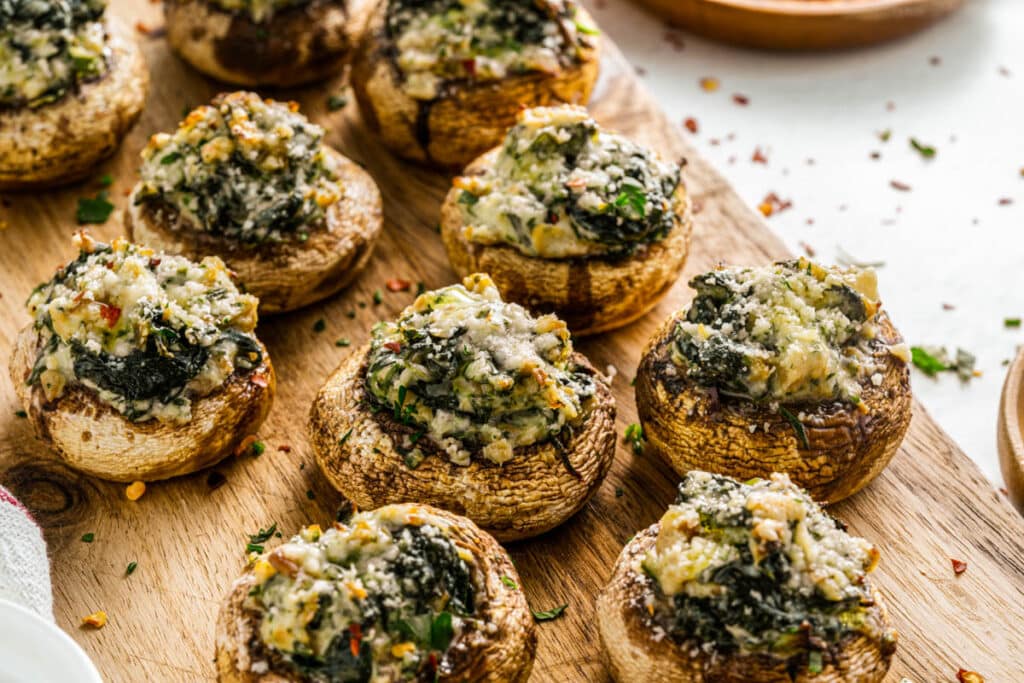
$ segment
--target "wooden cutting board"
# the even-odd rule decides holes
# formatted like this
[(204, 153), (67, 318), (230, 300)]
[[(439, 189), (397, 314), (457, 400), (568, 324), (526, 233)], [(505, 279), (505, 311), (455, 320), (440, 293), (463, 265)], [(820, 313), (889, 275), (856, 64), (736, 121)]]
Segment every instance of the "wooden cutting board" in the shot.
[[(372, 322), (395, 315), (414, 298), (412, 292), (390, 293), (383, 284), (395, 276), (436, 288), (454, 281), (435, 228), (448, 177), (404, 164), (384, 151), (360, 124), (355, 105), (328, 114), (325, 103), (335, 89), (325, 86), (276, 96), (298, 98), (307, 114), (332, 129), (328, 141), (369, 168), (385, 196), (386, 232), (366, 272), (344, 294), (294, 314), (262, 320), (259, 329), (280, 375), (277, 402), (260, 435), (268, 448), (263, 456), (234, 459), (215, 468), (228, 482), (211, 491), (207, 472), (151, 486), (139, 502), (126, 501), (123, 486), (83, 477), (57, 463), (14, 411), (19, 410), (7, 372), (0, 375), (0, 479), (29, 505), (44, 528), (52, 557), (56, 620), (88, 651), (109, 682), (212, 680), (214, 620), (219, 601), (243, 566), (246, 535), (275, 522), (288, 535), (305, 523), (330, 521), (340, 501), (316, 469), (306, 437), (307, 410), (320, 383), (344, 356), (366, 339)], [(855, 532), (876, 541), (884, 557), (877, 578), (902, 637), (890, 681), (906, 675), (917, 683), (954, 680), (959, 667), (978, 670), (992, 683), (1020, 681), (1024, 663), (1024, 521), (917, 404), (906, 443), (886, 472), (863, 492), (834, 510)], [(534, 681), (605, 681), (592, 605), (626, 539), (656, 520), (673, 498), (677, 477), (652, 452), (638, 456), (620, 445), (612, 472), (592, 502), (570, 522), (541, 538), (509, 546), (528, 598), (535, 610), (569, 603), (565, 617), (539, 626), (540, 639)], [(685, 276), (654, 312), (625, 329), (579, 344), (599, 368), (615, 365), (619, 432), (637, 419), (630, 381), (646, 340), (663, 318), (690, 298), (686, 279), (720, 261), (753, 265), (788, 256), (777, 237), (679, 134), (679, 126), (660, 113), (614, 45), (609, 46), (593, 108), (598, 119), (669, 155), (688, 158), (686, 178), (699, 210), (693, 249)], [(17, 330), (30, 321), (22, 303), (32, 288), (72, 255), (75, 201), (98, 190), (88, 184), (63, 191), (3, 197), (0, 209), (0, 341), (0, 358), (8, 359)], [(159, 37), (142, 38), (153, 73), (153, 87), (144, 116), (116, 158), (94, 175), (113, 174), (112, 197), (120, 210), (133, 183), (139, 151), (150, 133), (173, 128), (185, 108), (207, 101), (218, 89), (176, 60)], [(114, 0), (113, 13), (154, 28), (160, 25), (159, 8), (143, 0)], [(109, 614), (109, 623), (100, 631), (79, 629), (80, 618), (100, 608)], [(118, 216), (94, 231), (105, 239), (121, 234)], [(967, 572), (955, 578), (949, 559), (967, 560)], [(373, 305), (374, 290), (384, 291), (382, 304)], [(338, 338), (350, 339), (352, 348), (335, 347)], [(125, 577), (127, 563), (137, 561), (137, 571)], [(314, 333), (314, 323), (322, 318), (327, 330)], [(882, 271), (883, 293), (886, 280), (901, 274)], [(84, 533), (95, 533), (92, 544), (80, 541)]]
[(962, 0), (634, 0), (671, 23), (717, 40), (755, 47), (788, 50), (813, 50), (847, 48), (883, 42), (918, 31), (950, 13), (962, 4)]

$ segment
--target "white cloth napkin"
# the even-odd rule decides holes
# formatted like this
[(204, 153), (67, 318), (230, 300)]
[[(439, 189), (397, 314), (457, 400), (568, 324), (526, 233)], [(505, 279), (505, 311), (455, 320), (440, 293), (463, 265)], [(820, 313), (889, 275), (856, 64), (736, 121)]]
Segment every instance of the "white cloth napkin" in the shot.
[(11, 600), (33, 610), (49, 621), (53, 620), (50, 572), (45, 542), (41, 531), (28, 510), (6, 489), (0, 486), (0, 598)]

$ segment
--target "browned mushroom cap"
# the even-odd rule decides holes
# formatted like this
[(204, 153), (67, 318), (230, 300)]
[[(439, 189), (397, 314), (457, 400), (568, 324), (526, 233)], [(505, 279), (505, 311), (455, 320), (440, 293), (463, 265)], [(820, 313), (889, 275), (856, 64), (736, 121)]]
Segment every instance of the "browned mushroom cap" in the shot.
[[(680, 475), (697, 468), (744, 479), (766, 476), (772, 472), (785, 472), (817, 501), (836, 502), (857, 492), (879, 474), (895, 454), (910, 424), (911, 400), (908, 366), (881, 347), (875, 354), (875, 361), (883, 368), (881, 385), (863, 381), (860, 407), (844, 402), (794, 404), (785, 408), (801, 424), (804, 438), (781, 410), (776, 412), (748, 401), (724, 397), (692, 382), (671, 358), (672, 332), (683, 315), (681, 311), (668, 319), (651, 340), (641, 360), (636, 381), (636, 400), (645, 437)], [(879, 318), (879, 338), (888, 345), (903, 341), (884, 313)]]
[[(483, 628), (465, 631), (453, 642), (441, 663), (438, 681), (483, 681), (525, 683), (531, 672), (537, 644), (536, 628), (523, 591), (505, 586), (502, 577), (510, 578), (518, 585), (518, 575), (506, 551), (490, 536), (468, 519), (432, 507), (419, 505), (427, 518), (434, 517), (449, 523), (449, 536), (458, 545), (469, 550), (473, 556), (473, 577), (476, 588), (476, 617), (483, 623)], [(268, 654), (258, 635), (259, 613), (244, 608), (244, 601), (256, 580), (252, 570), (248, 568), (234, 584), (219, 612), (216, 628), (216, 662), (219, 680), (225, 683), (282, 683), (299, 680), (291, 671)], [(253, 673), (252, 663), (266, 660), (271, 666), (265, 673)]]
[(48, 403), (40, 386), (26, 383), (40, 349), (38, 334), (30, 324), (19, 334), (9, 370), (17, 393), (39, 437), (49, 444), (68, 465), (87, 474), (114, 481), (153, 481), (191, 473), (213, 464), (230, 455), (245, 437), (255, 432), (269, 413), (276, 387), (275, 375), (265, 348), (260, 344), (264, 362), (252, 371), (236, 372), (215, 392), (193, 401), (191, 420), (182, 426), (153, 420), (139, 423), (130, 421), (113, 408), (101, 402), (91, 389), (71, 386), (56, 400)]
[[(525, 255), (510, 245), (483, 245), (466, 239), (462, 212), (458, 200), (461, 190), (454, 187), (449, 191), (441, 210), (441, 234), (452, 268), (461, 277), (477, 272), (488, 272), (499, 289), (503, 299), (519, 303), (535, 311), (552, 312), (567, 323), (574, 336), (590, 335), (621, 327), (646, 314), (669, 291), (681, 272), (688, 254), (692, 225), (690, 202), (685, 186), (681, 182), (673, 196), (675, 215), (674, 227), (663, 240), (644, 245), (628, 257), (611, 258), (603, 257), (547, 259)], [(496, 148), (477, 159), (466, 169), (465, 175), (480, 174), (493, 163), (500, 150)]]
[(639, 562), (655, 544), (660, 527), (659, 522), (639, 533), (625, 546), (615, 566), (611, 580), (597, 598), (596, 609), (605, 662), (613, 678), (621, 682), (643, 681), (651, 683), (878, 683), (884, 678), (896, 648), (894, 633), (889, 627), (886, 611), (877, 592), (873, 591), (874, 603), (866, 612), (872, 631), (881, 634), (877, 639), (858, 634), (841, 641), (837, 648), (835, 661), (827, 662), (820, 673), (811, 673), (804, 669), (793, 676), (787, 669), (787, 660), (767, 654), (712, 655), (691, 644), (681, 645), (656, 625), (647, 607), (653, 597), (654, 583), (648, 575), (635, 570)]
[(294, 86), (321, 80), (341, 71), (350, 54), (355, 37), (351, 30), (361, 25), (362, 17), (349, 13), (343, 0), (313, 0), (309, 3), (278, 10), (265, 22), (255, 23), (248, 14), (225, 10), (205, 0), (168, 0), (164, 3), (168, 42), (177, 53), (199, 71), (220, 81), (246, 86)]
[(77, 92), (70, 92), (57, 102), (33, 109), (25, 107), (0, 112), (0, 191), (53, 186), (79, 180), (88, 175), (98, 163), (112, 155), (141, 113), (149, 86), (149, 73), (143, 56), (131, 31), (118, 19), (107, 17), (110, 54), (109, 71), (97, 80), (83, 84)]
[(197, 260), (209, 254), (219, 255), (234, 272), (247, 291), (260, 299), (259, 313), (270, 314), (293, 310), (330, 296), (348, 285), (368, 261), (382, 229), (382, 208), (380, 192), (371, 176), (355, 163), (331, 148), (324, 147), (336, 163), (343, 197), (326, 210), (323, 226), (312, 227), (305, 242), (290, 241), (249, 247), (229, 238), (195, 229), (170, 206), (158, 208), (149, 202), (136, 205), (134, 192), (125, 213), (125, 225), (132, 239), (155, 249)]
[[(415, 100), (404, 92), (400, 72), (394, 62), (393, 46), (386, 35), (387, 0), (382, 0), (374, 6), (353, 60), (351, 77), (354, 92), (367, 125), (379, 134), (384, 144), (396, 154), (405, 158), (438, 166), (459, 168), (500, 142), (521, 108), (569, 103), (585, 104), (589, 99), (599, 71), (599, 40), (594, 40), (592, 47), (581, 48), (578, 61), (554, 74), (535, 72), (511, 76), (500, 81), (478, 83), (448, 82), (442, 96), (430, 101)], [(593, 18), (582, 8), (578, 8), (578, 21), (594, 26)]]
[(515, 457), (499, 466), (477, 457), (467, 466), (456, 465), (424, 438), (416, 444), (431, 453), (415, 468), (407, 466), (398, 447), (414, 431), (393, 419), (388, 410), (374, 411), (368, 406), (365, 388), (365, 368), (369, 345), (348, 356), (322, 387), (313, 404), (309, 428), (316, 458), (322, 471), (333, 486), (360, 508), (372, 509), (390, 503), (414, 500), (463, 514), (503, 542), (539, 535), (565, 522), (589, 500), (609, 470), (615, 452), (615, 408), (612, 393), (583, 355), (576, 353), (572, 359), (578, 368), (595, 376), (596, 396), (585, 404), (586, 416), (563, 449), (550, 442), (517, 449)]

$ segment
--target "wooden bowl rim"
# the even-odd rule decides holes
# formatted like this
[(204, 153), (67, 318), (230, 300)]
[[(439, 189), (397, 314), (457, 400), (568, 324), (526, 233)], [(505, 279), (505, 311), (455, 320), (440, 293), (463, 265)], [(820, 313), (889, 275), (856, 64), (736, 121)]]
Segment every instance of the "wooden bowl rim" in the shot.
[(1010, 496), (1018, 509), (1024, 514), (1024, 489), (1018, 488), (1017, 483), (1024, 482), (1024, 422), (1021, 418), (1024, 413), (1024, 347), (1021, 347), (1008, 369), (1003, 386), (1000, 401), (997, 430), (997, 443), (1000, 461), (1000, 467)]
[[(694, 4), (716, 6), (721, 8), (765, 15), (784, 15), (792, 18), (805, 17), (809, 18), (834, 16), (843, 17), (864, 13), (901, 9), (917, 5), (927, 6), (942, 0), (688, 0)], [(949, 0), (951, 9), (962, 3), (962, 0)]]

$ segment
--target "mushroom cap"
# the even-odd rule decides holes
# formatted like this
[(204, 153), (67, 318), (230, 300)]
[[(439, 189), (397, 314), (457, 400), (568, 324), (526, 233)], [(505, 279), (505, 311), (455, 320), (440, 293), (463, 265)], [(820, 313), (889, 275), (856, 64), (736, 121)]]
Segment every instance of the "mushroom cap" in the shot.
[[(506, 551), (490, 536), (468, 519), (425, 505), (417, 505), (429, 517), (433, 516), (448, 522), (451, 539), (471, 551), (474, 558), (473, 566), (477, 589), (476, 597), (477, 613), (484, 624), (493, 624), (494, 630), (474, 630), (465, 632), (453, 643), (444, 659), (451, 666), (450, 671), (439, 676), (438, 681), (483, 681), (525, 683), (531, 672), (537, 644), (536, 626), (523, 592), (506, 586), (501, 577), (511, 578), (519, 586), (519, 577)], [(266, 654), (259, 640), (257, 615), (242, 606), (256, 579), (251, 569), (247, 569), (236, 581), (221, 606), (216, 625), (216, 665), (221, 683), (284, 683), (297, 680), (287, 668), (276, 666), (270, 657), (270, 670), (260, 675), (251, 671), (252, 661), (264, 658)]]
[(249, 292), (260, 299), (260, 314), (271, 314), (294, 310), (331, 296), (349, 284), (368, 262), (383, 225), (381, 195), (371, 176), (354, 162), (331, 148), (324, 147), (336, 163), (343, 192), (342, 198), (325, 210), (324, 225), (311, 228), (306, 242), (290, 241), (247, 246), (233, 239), (195, 229), (173, 209), (157, 209), (149, 203), (136, 204), (134, 191), (125, 212), (125, 226), (133, 240), (158, 250), (181, 255), (196, 261), (212, 253), (221, 257)]
[(141, 114), (149, 87), (149, 74), (144, 57), (131, 30), (115, 17), (107, 16), (106, 22), (111, 57), (108, 71), (96, 80), (84, 83), (75, 91), (70, 91), (58, 101), (32, 109), (25, 107), (0, 111), (0, 177), (0, 191), (48, 187), (74, 182), (87, 176), (99, 162), (111, 156)]
[[(586, 105), (597, 79), (600, 57), (599, 39), (593, 41), (593, 46), (581, 48), (578, 61), (553, 74), (537, 72), (508, 76), (498, 81), (475, 83), (461, 81), (447, 83), (441, 96), (431, 101), (416, 100), (405, 93), (385, 29), (388, 1), (375, 3), (353, 58), (351, 78), (353, 90), (367, 126), (378, 134), (385, 145), (400, 157), (441, 167), (460, 168), (485, 151), (500, 143), (521, 108), (569, 103)], [(578, 16), (589, 25), (595, 24), (585, 9), (578, 7)]]
[(53, 402), (47, 402), (42, 387), (26, 384), (39, 351), (39, 337), (31, 324), (19, 334), (11, 361), (10, 372), (17, 394), (37, 433), (72, 468), (103, 479), (122, 482), (159, 480), (191, 473), (211, 465), (232, 454), (245, 437), (255, 432), (269, 413), (276, 387), (275, 374), (265, 347), (261, 346), (263, 363), (250, 372), (232, 374), (220, 388), (204, 397), (193, 399), (191, 421), (181, 425), (152, 420), (133, 423), (112, 407), (100, 401), (94, 391), (82, 386), (68, 386), (63, 394)]
[(813, 674), (804, 669), (791, 678), (785, 659), (762, 653), (712, 656), (697, 647), (681, 645), (663, 632), (657, 635), (645, 602), (653, 590), (653, 580), (644, 573), (635, 571), (636, 564), (655, 544), (660, 527), (658, 522), (635, 536), (624, 548), (617, 561), (610, 582), (597, 597), (596, 610), (605, 663), (613, 678), (620, 682), (643, 681), (650, 683), (851, 683), (880, 683), (887, 672), (896, 647), (895, 631), (890, 628), (885, 608), (877, 591), (873, 589), (874, 605), (868, 609), (868, 620), (874, 631), (882, 635), (875, 639), (860, 633), (839, 642), (836, 662), (827, 662), (820, 673)]
[(457, 465), (425, 438), (416, 444), (429, 453), (416, 468), (408, 467), (398, 449), (402, 437), (414, 433), (410, 428), (402, 425), (385, 410), (374, 412), (367, 405), (364, 377), (369, 345), (364, 346), (343, 361), (319, 392), (312, 406), (309, 431), (317, 462), (332, 486), (360, 508), (371, 509), (390, 503), (415, 500), (466, 516), (502, 542), (535, 536), (556, 527), (580, 510), (600, 485), (611, 466), (615, 449), (615, 405), (610, 390), (583, 355), (574, 354), (574, 364), (595, 376), (595, 396), (586, 403), (586, 415), (562, 453), (551, 441), (517, 449), (515, 456), (500, 466), (475, 456), (468, 466)]
[(256, 23), (248, 14), (223, 9), (205, 0), (167, 0), (164, 4), (168, 43), (183, 59), (204, 74), (220, 81), (248, 87), (263, 86), (292, 87), (324, 79), (341, 71), (350, 55), (355, 38), (350, 29), (360, 25), (360, 17), (347, 10), (345, 0), (313, 0), (306, 4), (278, 10), (267, 21)]
[[(817, 501), (835, 502), (856, 493), (880, 473), (895, 454), (909, 426), (912, 401), (908, 365), (881, 348), (875, 355), (883, 380), (877, 386), (867, 379), (862, 382), (861, 408), (847, 402), (809, 403), (783, 405), (792, 415), (800, 417), (807, 443), (806, 448), (793, 426), (782, 413), (746, 400), (720, 396), (689, 380), (671, 358), (672, 331), (684, 312), (678, 312), (663, 323), (648, 345), (640, 361), (636, 383), (636, 402), (645, 437), (679, 475), (700, 468), (742, 480), (767, 476), (773, 472), (785, 472)], [(884, 313), (879, 316), (879, 338), (889, 345), (903, 340)]]
[[(465, 237), (462, 213), (458, 200), (461, 191), (454, 186), (448, 193), (441, 210), (441, 235), (452, 267), (460, 277), (476, 272), (487, 272), (497, 285), (503, 299), (519, 303), (535, 311), (552, 312), (565, 321), (575, 336), (591, 335), (621, 327), (643, 316), (665, 296), (679, 277), (688, 256), (692, 225), (691, 203), (685, 187), (681, 182), (673, 196), (675, 216), (674, 226), (662, 240), (640, 246), (633, 254), (623, 257), (584, 257), (551, 259), (526, 255), (511, 245), (475, 243)], [(495, 148), (478, 158), (466, 168), (464, 175), (479, 174), (494, 163), (501, 148)]]

